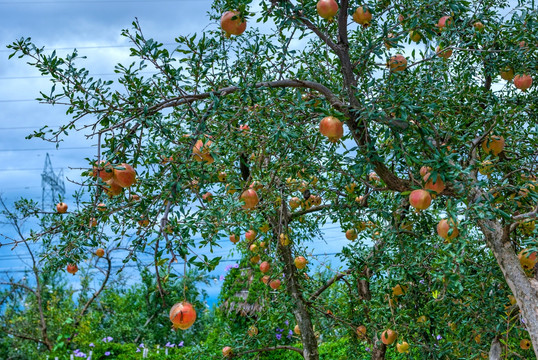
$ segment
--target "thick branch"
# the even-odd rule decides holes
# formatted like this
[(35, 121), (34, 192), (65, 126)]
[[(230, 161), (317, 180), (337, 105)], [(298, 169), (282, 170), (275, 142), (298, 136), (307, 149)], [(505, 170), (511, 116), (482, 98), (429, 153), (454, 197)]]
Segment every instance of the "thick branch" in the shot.
[(34, 294), (35, 294), (35, 291), (33, 289), (26, 285), (18, 283), (8, 282), (0, 282), (0, 285), (7, 285), (15, 287), (19, 287), (24, 289)]
[(51, 350), (50, 345), (42, 340), (26, 335), (10, 332), (10, 331), (4, 328), (3, 330), (6, 334), (11, 335), (15, 337), (20, 338), (25, 340), (29, 340), (35, 342), (40, 343), (44, 345)]
[[(197, 94), (183, 95), (168, 99), (154, 105), (147, 109), (138, 109), (135, 115), (113, 126), (99, 131), (99, 133), (104, 133), (123, 126), (136, 117), (143, 113), (152, 114), (164, 109), (178, 106), (209, 98), (212, 96), (225, 96), (243, 89), (242, 87), (234, 86), (229, 86), (218, 90)], [(340, 101), (332, 91), (325, 86), (319, 83), (305, 80), (286, 79), (282, 80), (260, 82), (250, 85), (254, 88), (308, 88), (316, 91), (323, 95), (332, 106), (338, 111), (347, 112), (346, 105)]]
[(332, 278), (330, 279), (321, 287), (312, 294), (309, 299), (310, 302), (315, 301), (317, 297), (318, 297), (335, 282), (338, 281), (344, 277), (352, 272), (352, 269), (349, 269), (339, 273)]

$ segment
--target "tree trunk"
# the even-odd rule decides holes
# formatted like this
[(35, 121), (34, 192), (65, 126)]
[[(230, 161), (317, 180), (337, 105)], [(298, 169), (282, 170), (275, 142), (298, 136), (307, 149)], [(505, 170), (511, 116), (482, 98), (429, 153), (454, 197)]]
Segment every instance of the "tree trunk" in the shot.
[(485, 236), (487, 244), (493, 253), (498, 263), (506, 281), (512, 292), (521, 311), (527, 331), (528, 331), (535, 355), (538, 357), (538, 290), (537, 281), (526, 276), (523, 270), (507, 235), (499, 223), (495, 221), (482, 219), (477, 222)]
[(299, 287), (296, 268), (294, 262), (291, 251), (290, 246), (283, 246), (279, 245), (280, 252), (282, 259), (285, 263), (284, 270), (286, 286), (287, 291), (293, 300), (293, 312), (301, 332), (301, 336), (303, 347), (303, 355), (305, 360), (319, 360), (317, 339), (314, 333), (313, 327), (310, 314), (307, 309), (306, 304)]
[(501, 345), (498, 338), (496, 336), (492, 341), (489, 353), (489, 360), (501, 360), (501, 356), (502, 352)]
[(371, 360), (384, 360), (385, 358), (386, 349), (387, 349), (386, 345), (381, 342), (376, 335), (373, 338), (373, 344)]

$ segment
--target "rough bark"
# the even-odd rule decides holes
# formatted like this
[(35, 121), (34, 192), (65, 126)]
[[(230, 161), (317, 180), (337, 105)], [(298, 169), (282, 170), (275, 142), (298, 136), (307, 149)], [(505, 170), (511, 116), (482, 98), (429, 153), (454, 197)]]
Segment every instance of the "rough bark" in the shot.
[(314, 333), (311, 317), (300, 289), (297, 277), (297, 271), (293, 259), (290, 246), (280, 246), (280, 254), (285, 265), (284, 270), (286, 286), (287, 291), (293, 301), (293, 312), (301, 332), (301, 336), (303, 347), (303, 356), (305, 360), (318, 360), (319, 358), (317, 339)]
[(500, 343), (498, 338), (496, 336), (492, 341), (489, 353), (489, 360), (501, 360), (501, 356), (502, 352), (501, 343)]
[(503, 274), (505, 279), (513, 294), (521, 311), (536, 356), (538, 357), (538, 290), (532, 285), (531, 280), (525, 274), (521, 266), (518, 258), (509, 240), (500, 224), (495, 221), (482, 219), (478, 220), (478, 224), (485, 236), (487, 244), (495, 257)]
[(374, 346), (372, 350), (372, 355), (371, 359), (374, 360), (384, 360), (385, 358), (386, 349), (387, 349), (386, 345), (381, 342), (377, 337), (378, 336), (374, 336), (373, 340), (374, 344)]
[(294, 261), (291, 248), (292, 244), (286, 245), (282, 245), (279, 240), (280, 233), (285, 233), (290, 217), (287, 211), (287, 206), (285, 201), (285, 197), (281, 195), (282, 197), (281, 210), (278, 218), (271, 221), (273, 226), (273, 234), (278, 245), (278, 252), (281, 259), (284, 264), (283, 272), (285, 277), (284, 281), (286, 285), (286, 289), (293, 302), (291, 307), (301, 332), (301, 337), (303, 348), (303, 356), (305, 360), (319, 360), (318, 346), (317, 339), (314, 332), (311, 317), (307, 307), (307, 303), (303, 297), (302, 291), (298, 279), (298, 273)]

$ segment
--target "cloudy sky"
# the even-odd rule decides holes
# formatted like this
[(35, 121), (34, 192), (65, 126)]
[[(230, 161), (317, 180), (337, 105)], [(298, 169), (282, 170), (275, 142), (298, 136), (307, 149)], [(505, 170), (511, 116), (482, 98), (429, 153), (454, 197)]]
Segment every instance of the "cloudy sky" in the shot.
[[(21, 197), (41, 201), (41, 177), (47, 152), (57, 173), (61, 168), (65, 176), (67, 204), (76, 188), (68, 179), (77, 180), (87, 157), (96, 157), (95, 140), (87, 140), (83, 134), (73, 133), (56, 149), (56, 145), (36, 139), (26, 140), (26, 136), (46, 124), (50, 126), (63, 124), (70, 120), (63, 107), (40, 104), (34, 100), (41, 91), (47, 92), (50, 88), (50, 81), (20, 59), (7, 60), (11, 51), (5, 47), (20, 38), (31, 37), (34, 43), (51, 51), (55, 48), (60, 55), (69, 53), (75, 48), (87, 59), (78, 63), (89, 70), (90, 74), (107, 79), (116, 79), (113, 70), (115, 63), (129, 63), (129, 43), (120, 34), (122, 29), (130, 28), (133, 20), (137, 17), (146, 37), (155, 39), (165, 44), (173, 44), (176, 36), (202, 32), (209, 28), (216, 28), (218, 24), (209, 20), (210, 0), (10, 0), (0, 2), (0, 94), (0, 193), (8, 205)], [(8, 269), (19, 271), (25, 268), (25, 257), (16, 256), (24, 253), (21, 248), (13, 250), (4, 246), (0, 251), (0, 274)], [(341, 248), (347, 241), (337, 226), (329, 226), (325, 240), (331, 243), (330, 248), (320, 239), (313, 244), (314, 253), (320, 254)], [(220, 288), (220, 281), (215, 281), (208, 291), (213, 301)], [(220, 256), (227, 255), (232, 243), (223, 242), (223, 248), (212, 255)], [(224, 273), (224, 268), (231, 262), (223, 262), (212, 276), (217, 279)], [(0, 233), (11, 234), (10, 227), (0, 224)], [(320, 255), (315, 262), (324, 263), (328, 258)]]

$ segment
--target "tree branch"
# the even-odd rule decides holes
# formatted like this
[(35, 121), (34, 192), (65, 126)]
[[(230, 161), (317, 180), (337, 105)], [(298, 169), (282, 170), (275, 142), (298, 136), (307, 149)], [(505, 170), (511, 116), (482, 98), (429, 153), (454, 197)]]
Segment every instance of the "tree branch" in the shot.
[(312, 294), (309, 299), (310, 302), (315, 301), (317, 297), (318, 297), (335, 282), (338, 281), (353, 271), (352, 269), (348, 269), (344, 271), (340, 273), (339, 273), (332, 278), (330, 279), (321, 287)]
[(48, 344), (42, 340), (26, 335), (14, 333), (4, 328), (3, 330), (6, 334), (11, 335), (15, 337), (20, 338), (26, 340), (28, 340), (43, 344), (44, 345), (48, 348), (49, 346), (49, 344)]
[[(147, 109), (142, 108), (136, 110), (136, 114), (123, 121), (108, 128), (100, 130), (99, 133), (104, 133), (123, 126), (130, 121), (143, 113), (148, 114), (152, 114), (164, 109), (190, 103), (208, 98), (212, 96), (222, 97), (233, 93), (243, 89), (242, 87), (234, 86), (230, 86), (213, 91), (197, 94), (192, 94), (179, 96), (165, 100), (152, 106)], [(252, 88), (308, 88), (316, 91), (323, 95), (332, 106), (338, 111), (347, 112), (347, 106), (337, 98), (335, 94), (328, 88), (320, 83), (305, 80), (287, 79), (282, 80), (259, 82), (251, 85)]]

